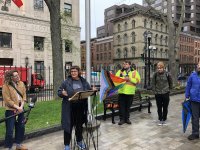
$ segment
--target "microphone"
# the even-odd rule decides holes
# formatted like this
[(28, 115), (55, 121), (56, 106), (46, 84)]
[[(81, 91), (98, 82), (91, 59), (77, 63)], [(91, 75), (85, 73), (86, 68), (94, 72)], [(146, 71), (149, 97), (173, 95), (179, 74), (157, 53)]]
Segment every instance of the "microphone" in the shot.
[(37, 101), (37, 97), (35, 95), (31, 100), (31, 101), (28, 106), (28, 107), (33, 108), (34, 108), (35, 102)]

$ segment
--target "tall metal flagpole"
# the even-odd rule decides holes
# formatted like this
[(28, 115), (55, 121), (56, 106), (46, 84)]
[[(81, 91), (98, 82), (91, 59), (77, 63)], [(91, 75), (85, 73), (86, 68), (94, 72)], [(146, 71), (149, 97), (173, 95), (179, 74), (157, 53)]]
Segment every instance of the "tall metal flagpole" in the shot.
[[(91, 30), (91, 26), (90, 11), (90, 0), (86, 0), (85, 3), (85, 27), (86, 43), (86, 78), (90, 85), (91, 81), (91, 53), (90, 46)], [(91, 100), (92, 99), (88, 98), (88, 111), (89, 115), (88, 117), (88, 121), (92, 121), (92, 116), (91, 112), (92, 114), (91, 107)]]

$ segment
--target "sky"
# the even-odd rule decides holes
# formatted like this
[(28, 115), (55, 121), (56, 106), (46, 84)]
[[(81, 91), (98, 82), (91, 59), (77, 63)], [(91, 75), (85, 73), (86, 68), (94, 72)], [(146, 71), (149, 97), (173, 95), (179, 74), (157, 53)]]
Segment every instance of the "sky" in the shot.
[[(91, 10), (91, 38), (96, 37), (96, 28), (100, 26), (104, 25), (104, 10), (109, 7), (115, 5), (127, 4), (129, 5), (135, 3), (142, 5), (142, 0), (90, 0)], [(80, 0), (80, 18), (81, 36), (81, 40), (85, 40), (85, 0)]]

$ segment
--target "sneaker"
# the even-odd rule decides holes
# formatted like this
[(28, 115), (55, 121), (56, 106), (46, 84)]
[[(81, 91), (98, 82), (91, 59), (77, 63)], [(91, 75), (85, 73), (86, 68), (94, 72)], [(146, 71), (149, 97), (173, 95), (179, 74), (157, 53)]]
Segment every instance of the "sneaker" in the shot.
[(160, 120), (157, 125), (160, 126), (164, 125), (163, 124), (162, 120), (161, 122)]
[(77, 141), (77, 145), (81, 150), (86, 149), (86, 146), (84, 142), (82, 141), (78, 142)]
[(195, 135), (191, 134), (192, 135), (188, 136), (188, 140), (192, 140), (199, 139), (199, 135)]
[(126, 121), (127, 124), (132, 124), (130, 120), (128, 118)]
[(65, 146), (64, 150), (70, 150), (70, 146), (69, 145), (65, 145)]
[(117, 124), (120, 125), (122, 125), (126, 122), (123, 120), (119, 120), (121, 121)]
[(20, 144), (18, 145), (17, 143), (16, 150), (27, 150), (29, 149), (24, 146), (25, 145)]
[(167, 124), (165, 120), (164, 122), (163, 120), (162, 125), (166, 126)]

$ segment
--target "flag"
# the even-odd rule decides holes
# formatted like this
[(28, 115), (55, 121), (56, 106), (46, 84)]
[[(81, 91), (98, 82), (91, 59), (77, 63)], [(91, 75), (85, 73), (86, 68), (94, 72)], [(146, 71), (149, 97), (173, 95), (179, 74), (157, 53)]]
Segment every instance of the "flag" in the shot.
[(110, 73), (107, 71), (103, 70), (101, 71), (100, 82), (100, 86), (101, 84), (100, 91), (100, 101), (102, 101), (107, 97), (114, 95), (118, 90), (119, 89), (123, 87), (126, 81), (125, 80)]
[(22, 0), (11, 0), (20, 8), (23, 4)]

